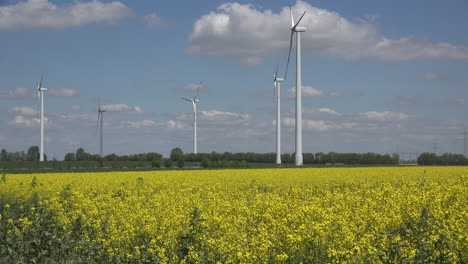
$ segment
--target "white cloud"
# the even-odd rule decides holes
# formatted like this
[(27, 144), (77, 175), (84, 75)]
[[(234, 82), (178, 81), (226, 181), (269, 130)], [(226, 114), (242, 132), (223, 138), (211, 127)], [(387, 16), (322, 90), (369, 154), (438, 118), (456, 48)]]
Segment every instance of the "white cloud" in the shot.
[(79, 95), (78, 91), (77, 91), (73, 89), (62, 88), (58, 89), (51, 89), (49, 90), (49, 94), (54, 97), (76, 97)]
[(342, 114), (333, 109), (324, 107), (325, 108), (303, 108), (303, 113), (306, 114), (315, 115), (328, 116), (333, 116), (337, 117), (342, 116)]
[(81, 110), (81, 106), (79, 105), (73, 105), (69, 108), (74, 111), (78, 111)]
[[(322, 120), (304, 120), (303, 118), (302, 122), (303, 128), (304, 130), (317, 131), (326, 131), (338, 129), (348, 129), (352, 128), (358, 124), (355, 123), (351, 123), (347, 122), (342, 124), (338, 124), (330, 121)], [(287, 127), (294, 127), (295, 125), (295, 120), (296, 119), (287, 117), (282, 119), (282, 124)]]
[(381, 112), (373, 111), (369, 111), (367, 112), (361, 113), (361, 116), (366, 118), (372, 121), (380, 121), (385, 122), (398, 121), (402, 121), (410, 119), (413, 116), (408, 115), (404, 113), (399, 113), (387, 111)]
[(154, 13), (150, 13), (152, 14), (145, 15), (144, 18), (145, 21), (149, 27), (156, 28), (165, 28), (169, 26), (169, 21), (164, 20)]
[(124, 112), (129, 113), (140, 114), (144, 113), (143, 109), (139, 106), (133, 106), (133, 107), (126, 104), (109, 104), (101, 106), (101, 110), (102, 109), (109, 112)]
[[(14, 117), (14, 119), (9, 122), (9, 124), (14, 125), (28, 127), (35, 127), (39, 126), (40, 122), (40, 120), (41, 119), (37, 118), (28, 119), (21, 115), (18, 115)], [(44, 124), (47, 125), (48, 121), (48, 117), (44, 117)]]
[(0, 98), (10, 99), (27, 98), (33, 98), (34, 95), (27, 90), (29, 89), (23, 88), (16, 88), (15, 90), (11, 91), (0, 91)]
[[(359, 19), (358, 22), (353, 22), (343, 17), (338, 13), (314, 7), (303, 1), (298, 1), (292, 10), (296, 16), (307, 10), (307, 12), (300, 24), (308, 28), (302, 35), (302, 47), (304, 52), (309, 53), (342, 58), (348, 60), (402, 61), (424, 59), (444, 59), (463, 60), (468, 59), (468, 47), (461, 45), (455, 45), (445, 42), (435, 43), (428, 39), (410, 36), (392, 39), (380, 33), (373, 20)], [(255, 56), (279, 52), (283, 52), (289, 48), (290, 20), (289, 9), (286, 5), (279, 13), (275, 13), (270, 10), (260, 10), (250, 4), (226, 3), (219, 6), (217, 10), (202, 16), (195, 22), (189, 39), (190, 45), (186, 51), (192, 54), (232, 56)]]
[(332, 115), (341, 116), (341, 114), (334, 110), (329, 108), (321, 108), (317, 110), (321, 113), (326, 113)]
[(67, 5), (59, 6), (47, 0), (26, 0), (13, 5), (0, 6), (0, 29), (16, 30), (21, 29), (44, 28), (52, 28), (57, 29), (104, 21), (113, 23), (126, 17), (133, 16), (133, 12), (122, 3), (117, 1), (106, 3), (96, 0), (87, 2), (75, 1), (71, 4)]
[(10, 109), (9, 112), (14, 114), (28, 116), (36, 116), (38, 113), (38, 111), (32, 108), (28, 107), (14, 107)]
[(247, 114), (229, 112), (225, 112), (216, 110), (211, 110), (209, 111), (201, 111), (199, 112), (202, 120), (217, 121), (227, 121), (231, 122), (236, 121), (247, 121), (251, 119), (251, 115)]
[(244, 57), (240, 59), (240, 64), (244, 66), (256, 66), (264, 64), (264, 62), (263, 58), (256, 56), (247, 56), (249, 57)]
[(151, 120), (144, 120), (140, 121), (126, 121), (125, 123), (127, 127), (134, 128), (152, 127), (154, 127), (158, 124), (155, 121)]
[(180, 130), (184, 130), (190, 128), (187, 124), (182, 122), (173, 120), (170, 120), (166, 123), (168, 128), (173, 129)]
[[(319, 97), (337, 97), (341, 96), (341, 94), (336, 92), (332, 92), (326, 93), (323, 91), (319, 89), (309, 86), (302, 86), (302, 96), (306, 98)], [(294, 87), (287, 90), (287, 97), (290, 99), (294, 99), (296, 94), (296, 88)]]

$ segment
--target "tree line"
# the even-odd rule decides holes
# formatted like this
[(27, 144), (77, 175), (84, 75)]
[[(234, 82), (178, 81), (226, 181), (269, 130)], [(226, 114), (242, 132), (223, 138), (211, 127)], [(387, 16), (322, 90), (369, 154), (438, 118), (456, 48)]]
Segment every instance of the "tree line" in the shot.
[[(324, 153), (320, 152), (318, 153), (303, 153), (303, 160), (304, 164), (333, 164), (337, 163), (350, 164), (399, 164), (399, 155), (395, 154), (391, 155), (387, 154), (367, 153), (338, 153), (334, 152)], [(255, 153), (251, 152), (243, 153), (244, 152), (236, 153), (227, 152), (221, 153), (214, 152), (208, 153), (204, 153), (192, 154), (194, 153), (183, 154), (180, 149), (175, 152), (175, 155), (182, 155), (185, 161), (200, 162), (206, 159), (213, 161), (238, 161), (240, 162), (245, 161), (251, 163), (276, 163), (276, 153)], [(289, 163), (294, 163), (295, 159), (295, 153), (286, 153), (281, 155), (282, 162), (286, 164)], [(171, 150), (171, 160), (174, 154)]]
[[(172, 149), (168, 158), (164, 159), (162, 154), (154, 152), (125, 155), (110, 154), (101, 158), (100, 155), (87, 153), (83, 148), (79, 148), (74, 152), (67, 153), (63, 160), (68, 161), (142, 161), (152, 162), (158, 159), (161, 163), (165, 160), (169, 160), (175, 163), (188, 162), (197, 162), (206, 164), (210, 162), (216, 167), (228, 161), (235, 162), (236, 166), (242, 162), (255, 163), (276, 163), (276, 153), (265, 153), (243, 152), (233, 153), (229, 152), (219, 153), (215, 152), (207, 153), (185, 153), (178, 147)], [(367, 153), (341, 153), (331, 152), (327, 153), (320, 152), (316, 153), (303, 153), (303, 160), (304, 164), (333, 164), (340, 163), (353, 165), (356, 164), (382, 165), (399, 163), (399, 155), (395, 153), (391, 155), (387, 154)], [(463, 154), (456, 154), (446, 153), (439, 156), (433, 153), (421, 153), (417, 160), (418, 165), (468, 165), (468, 160)], [(31, 146), (27, 151), (9, 152), (5, 149), (2, 149), (0, 155), (0, 161), (39, 161), (39, 148), (36, 146)], [(294, 163), (295, 153), (286, 153), (281, 156), (283, 164)], [(45, 154), (45, 159), (47, 162), (47, 157)]]
[[(13, 161), (17, 162), (22, 161), (39, 161), (40, 152), (38, 147), (36, 146), (31, 146), (26, 153), (25, 151), (9, 152), (3, 148), (0, 152), (0, 161)], [(47, 161), (47, 155), (44, 154), (44, 160)]]
[[(177, 162), (181, 160), (188, 162), (200, 162), (207, 160), (212, 162), (231, 161), (255, 163), (276, 163), (276, 153), (265, 153), (243, 152), (233, 153), (229, 152), (219, 153), (216, 152), (195, 154), (191, 153), (184, 153), (180, 148), (176, 147), (171, 150), (169, 157), (170, 161)], [(387, 154), (383, 155), (374, 153), (338, 153), (334, 152), (324, 153), (321, 152), (317, 153), (303, 153), (303, 160), (305, 164), (325, 164), (330, 163), (359, 164), (398, 164), (400, 158), (396, 153), (391, 156)], [(126, 155), (109, 154), (101, 158), (99, 154), (93, 154), (86, 152), (83, 148), (79, 148), (74, 152), (67, 153), (62, 161), (152, 161), (156, 159), (163, 161), (163, 155), (155, 152)], [(5, 149), (1, 149), (1, 161), (39, 161), (39, 148), (36, 146), (31, 146), (27, 152), (22, 151), (16, 152), (9, 152)], [(294, 163), (295, 153), (286, 153), (282, 155), (282, 163)], [(47, 161), (46, 154), (44, 159)]]
[(463, 154), (459, 154), (445, 153), (439, 156), (434, 153), (430, 153), (426, 152), (427, 153), (421, 153), (417, 160), (418, 165), (468, 165), (468, 160)]

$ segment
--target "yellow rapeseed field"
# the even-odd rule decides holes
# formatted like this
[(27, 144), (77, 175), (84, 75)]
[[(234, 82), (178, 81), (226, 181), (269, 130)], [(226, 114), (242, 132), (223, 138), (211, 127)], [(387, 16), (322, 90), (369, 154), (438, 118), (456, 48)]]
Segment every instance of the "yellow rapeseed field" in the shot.
[[(21, 253), (15, 253), (17, 241), (26, 241), (28, 237), (49, 235), (50, 240), (59, 243), (72, 243), (66, 254), (86, 254), (84, 262), (139, 263), (276, 263), (396, 263), (424, 261), (436, 263), (468, 263), (468, 167), (406, 167), (216, 170), (89, 173), (68, 173), (24, 175), (5, 175), (0, 184), (0, 231), (11, 250), (0, 249), (0, 254), (7, 254), (7, 258), (21, 258)], [(50, 234), (43, 234), (44, 223), (38, 224), (48, 216), (47, 230)], [(12, 209), (13, 203), (21, 208), (15, 216)], [(50, 250), (36, 258), (48, 257)]]

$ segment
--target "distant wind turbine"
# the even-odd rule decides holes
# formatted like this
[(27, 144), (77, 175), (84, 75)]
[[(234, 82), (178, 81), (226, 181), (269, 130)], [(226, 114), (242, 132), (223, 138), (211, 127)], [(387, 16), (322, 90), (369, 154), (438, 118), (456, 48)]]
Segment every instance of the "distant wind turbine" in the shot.
[(40, 154), (39, 159), (40, 161), (44, 161), (44, 92), (47, 91), (47, 88), (42, 87), (43, 80), (43, 76), (42, 74), (40, 83), (38, 85), (38, 99), (40, 103)]
[(197, 104), (199, 101), (197, 98), (198, 93), (201, 86), (202, 86), (202, 82), (200, 82), (200, 84), (194, 97), (190, 99), (188, 98), (182, 98), (182, 99), (187, 101), (192, 102), (193, 109), (194, 115), (194, 121), (193, 140), (193, 153), (196, 154), (197, 154)]
[(97, 128), (99, 128), (100, 136), (100, 156), (102, 160), (103, 154), (103, 113), (106, 112), (105, 110), (101, 108), (100, 103), (98, 105), (98, 111), (97, 124)]
[(301, 74), (301, 50), (300, 33), (306, 31), (306, 27), (302, 27), (298, 26), (298, 25), (304, 16), (306, 12), (305, 11), (295, 24), (294, 21), (292, 10), (290, 2), (289, 4), (291, 19), (291, 27), (290, 44), (287, 65), (285, 73), (285, 80), (287, 75), (290, 58), (292, 47), (294, 33), (298, 33), (296, 35), (296, 120), (295, 124), (296, 132), (296, 142), (295, 165), (299, 166), (303, 165), (302, 146), (302, 107)]
[(278, 77), (278, 64), (275, 72), (274, 75), (274, 85), (276, 96), (276, 116), (277, 114), (276, 123), (276, 163), (277, 165), (281, 165), (282, 161), (281, 160), (281, 136), (280, 115), (280, 84), (284, 79)]

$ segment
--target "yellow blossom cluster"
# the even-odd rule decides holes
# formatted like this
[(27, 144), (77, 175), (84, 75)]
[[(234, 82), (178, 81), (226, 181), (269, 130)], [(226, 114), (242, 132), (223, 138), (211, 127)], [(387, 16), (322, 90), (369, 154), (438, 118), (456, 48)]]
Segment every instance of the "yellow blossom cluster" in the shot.
[[(468, 167), (405, 167), (279, 169), (163, 171), (147, 172), (74, 173), (23, 175), (8, 175), (8, 181), (0, 186), (0, 195), (26, 201), (34, 194), (38, 195), (41, 204), (54, 214), (55, 220), (64, 230), (90, 244), (97, 245), (120, 262), (144, 261), (148, 260), (170, 263), (364, 263), (426, 262), (461, 263), (468, 262)], [(31, 218), (25, 217), (18, 220), (23, 231), (31, 226)], [(7, 217), (2, 217), (0, 211), (0, 221), (8, 221)]]

